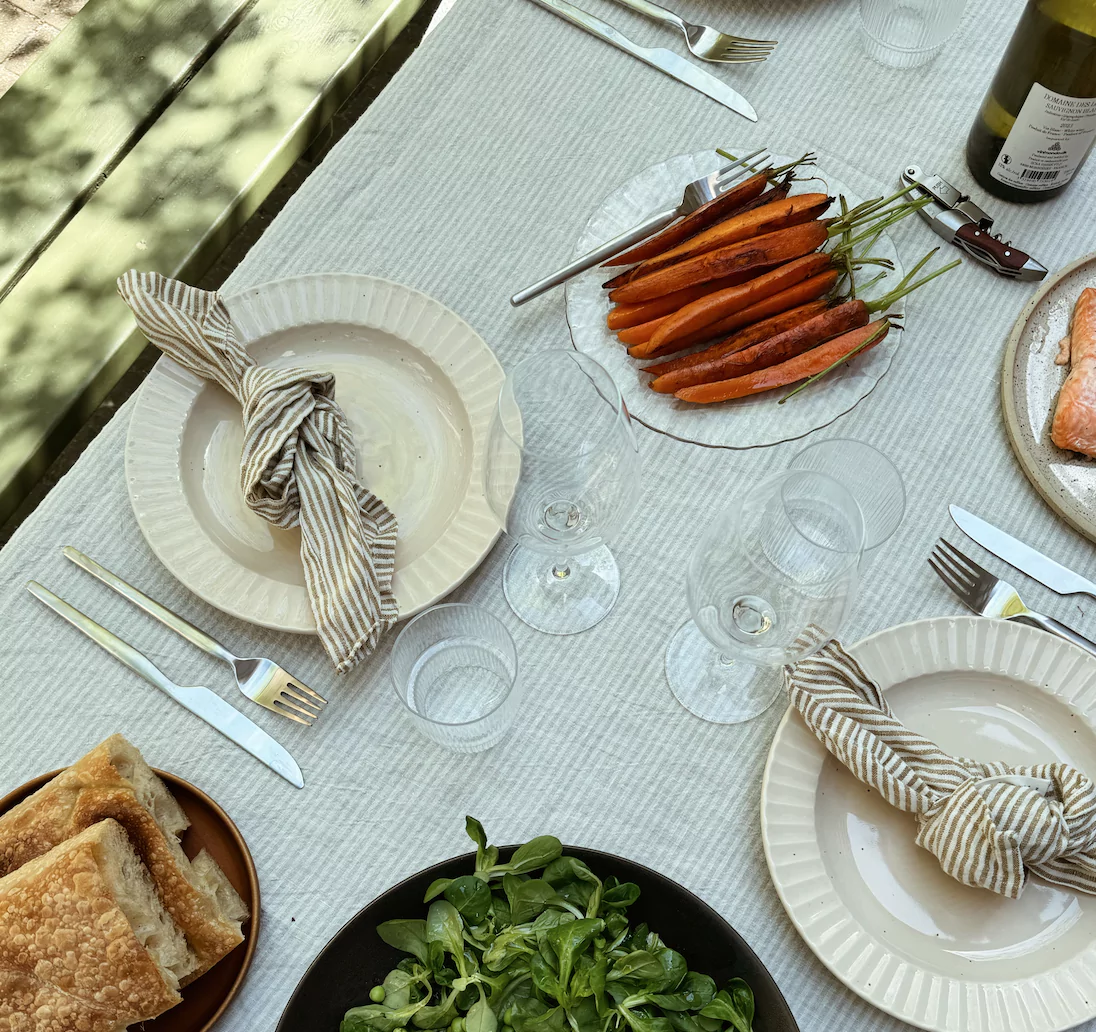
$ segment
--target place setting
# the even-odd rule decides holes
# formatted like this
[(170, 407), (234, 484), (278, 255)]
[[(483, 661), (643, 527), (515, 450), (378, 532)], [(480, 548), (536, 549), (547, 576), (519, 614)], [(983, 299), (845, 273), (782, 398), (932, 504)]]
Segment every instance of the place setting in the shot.
[[(161, 356), (111, 430), (123, 510), (154, 556), (112, 554), (91, 526), (70, 521), (7, 586), (35, 635), (73, 654), (73, 684), (109, 683), (120, 725), (104, 739), (92, 687), (86, 712), (27, 682), (58, 733), (57, 743), (12, 742), (23, 776), (0, 788), (0, 1028), (12, 1032), (195, 1032), (262, 1025), (284, 1032), (756, 1032), (911, 1026), (933, 1032), (1056, 1032), (1096, 1021), (1096, 649), (1084, 606), (1096, 593), (1081, 556), (1096, 539), (1096, 258), (1042, 262), (997, 225), (1031, 226), (1014, 202), (1052, 199), (1077, 177), (1096, 129), (1096, 95), (1079, 55), (1096, 60), (1096, 16), (1028, 0), (969, 135), (966, 162), (930, 146), (882, 169), (846, 140), (802, 148), (760, 84), (795, 56), (792, 29), (762, 33), (744, 13), (637, 1), (511, 0), (523, 25), (547, 23), (595, 59), (631, 55), (637, 91), (657, 71), (721, 106), (718, 137), (599, 161), (611, 188), (570, 187), (578, 235), (541, 234), (518, 262), (500, 241), (487, 268), (440, 297), (348, 263), (219, 291), (137, 267), (117, 279), (119, 301)], [(943, 66), (964, 6), (921, 0), (910, 25), (892, 0), (862, 0), (853, 21), (869, 66), (909, 80)], [(1000, 377), (1000, 421), (953, 445), (1016, 457), (1004, 486), (932, 465), (924, 426), (962, 427), (963, 378)], [(961, 307), (1006, 334), (967, 345), (947, 338), (940, 314)], [(756, 846), (733, 854), (749, 871), (705, 868), (690, 847), (731, 836)], [(184, 777), (155, 714), (181, 721), (194, 752)], [(616, 7), (640, 16), (662, 45), (648, 48), (602, 16)], [(402, 251), (433, 248), (415, 206), (403, 209)], [(462, 291), (492, 289), (487, 319), (465, 321)], [(918, 381), (928, 356), (941, 363), (938, 396)], [(704, 811), (675, 811), (703, 780)], [(1086, 550), (1063, 552), (1057, 520)], [(507, 219), (525, 214), (513, 198), (495, 197)], [(847, 158), (860, 190), (831, 169)], [(966, 369), (938, 358), (965, 346)]]

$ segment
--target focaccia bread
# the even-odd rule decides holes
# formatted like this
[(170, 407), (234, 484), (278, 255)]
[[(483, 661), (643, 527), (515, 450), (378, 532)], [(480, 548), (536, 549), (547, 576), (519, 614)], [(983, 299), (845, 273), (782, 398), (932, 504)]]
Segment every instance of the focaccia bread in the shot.
[(179, 982), (192, 968), (193, 958), (183, 936), (161, 904), (150, 877), (118, 822), (106, 819), (0, 879), (0, 1030), (14, 1032), (117, 1032), (134, 1023), (155, 1017), (179, 1002)]
[(126, 830), (133, 847), (149, 870), (161, 903), (184, 933), (192, 954), (192, 969), (180, 976), (183, 986), (205, 972), (242, 941), (241, 922), (247, 918), (247, 908), (216, 863), (204, 851), (190, 862), (178, 842), (189, 822), (181, 807), (131, 743), (116, 733), (0, 818), (0, 877), (17, 870), (30, 861), (104, 819), (114, 819)]

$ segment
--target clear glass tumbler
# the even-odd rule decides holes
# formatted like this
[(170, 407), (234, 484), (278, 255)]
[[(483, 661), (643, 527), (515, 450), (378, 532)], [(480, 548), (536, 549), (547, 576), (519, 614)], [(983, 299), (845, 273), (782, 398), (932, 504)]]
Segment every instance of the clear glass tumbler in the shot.
[(870, 57), (884, 65), (901, 68), (917, 66), (931, 60), (960, 24), (966, 0), (860, 0), (861, 34), (865, 48)]
[(901, 475), (889, 458), (871, 445), (854, 439), (837, 438), (810, 443), (797, 454), (790, 464), (791, 469), (810, 470), (832, 476), (848, 489), (859, 506), (864, 517), (865, 536), (863, 557), (860, 564), (862, 572), (881, 547), (897, 530), (903, 519), (906, 503), (906, 493)]
[(397, 695), (407, 708), (417, 729), (427, 738), (452, 751), (471, 754), (491, 747), (503, 738), (515, 719), (520, 703), (517, 651), (511, 636), (498, 617), (475, 605), (446, 603), (428, 609), (409, 620), (399, 633), (391, 652), (390, 669)]
[(596, 361), (577, 351), (560, 349), (537, 352), (512, 368), (503, 385), (489, 435), (485, 477), (485, 496), (503, 527), (516, 543), (503, 572), (504, 595), (516, 615), (536, 630), (559, 635), (585, 631), (609, 614), (619, 593), (620, 577), (616, 561), (606, 544), (634, 511), (640, 485), (638, 448), (626, 407), (610, 374)]
[(782, 692), (782, 667), (812, 654), (839, 631), (854, 601), (864, 537), (863, 517), (853, 495), (833, 477), (808, 470), (787, 470), (746, 489), (703, 535), (689, 561), (685, 580), (691, 617), (672, 637), (666, 654), (666, 673), (674, 697), (693, 714), (712, 723), (731, 724), (753, 719), (769, 707)]

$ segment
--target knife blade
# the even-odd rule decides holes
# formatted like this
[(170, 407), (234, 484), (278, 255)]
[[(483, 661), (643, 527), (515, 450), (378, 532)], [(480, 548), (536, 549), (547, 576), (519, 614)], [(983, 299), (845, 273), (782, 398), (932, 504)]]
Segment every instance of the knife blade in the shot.
[(1096, 584), (1044, 555), (1035, 549), (957, 505), (949, 505), (949, 512), (953, 521), (967, 536), (998, 557), (1060, 595), (1083, 594), (1096, 598)]
[(177, 685), (168, 678), (143, 654), (33, 579), (27, 582), (27, 588), (34, 596), (128, 667), (143, 677), (193, 714), (197, 716), (297, 788), (304, 788), (303, 774), (294, 759), (280, 744), (243, 714), (206, 687)]
[(757, 114), (748, 101), (724, 82), (673, 52), (664, 48), (645, 48), (635, 43), (610, 24), (578, 8), (564, 0), (531, 0), (537, 5), (553, 13), (714, 100), (750, 120), (757, 121)]

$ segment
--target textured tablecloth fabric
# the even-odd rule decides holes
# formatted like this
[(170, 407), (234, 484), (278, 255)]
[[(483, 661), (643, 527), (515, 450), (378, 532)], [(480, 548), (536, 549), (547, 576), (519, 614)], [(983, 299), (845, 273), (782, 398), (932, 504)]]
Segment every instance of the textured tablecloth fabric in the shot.
[[(263, 887), (263, 928), (253, 970), (218, 1032), (272, 1028), (297, 980), (325, 941), (374, 895), (425, 865), (467, 849), (462, 817), (475, 814), (495, 841), (518, 841), (542, 832), (649, 864), (702, 896), (744, 934), (779, 981), (804, 1031), (886, 1032), (906, 1027), (847, 991), (800, 941), (770, 883), (759, 834), (760, 777), (780, 707), (744, 727), (718, 727), (695, 720), (672, 699), (663, 672), (665, 643), (687, 612), (683, 583), (686, 555), (738, 485), (788, 464), (800, 443), (741, 453), (692, 447), (638, 428), (645, 478), (640, 508), (615, 545), (623, 579), (619, 604), (603, 624), (575, 638), (540, 636), (510, 614), (500, 588), (505, 540), (453, 598), (483, 604), (507, 622), (519, 647), (525, 701), (512, 736), (486, 754), (453, 757), (415, 736), (387, 679), (387, 645), (337, 685), (318, 642), (250, 627), (209, 608), (176, 583), (149, 552), (133, 518), (125, 489), (123, 447), (130, 407), (126, 405), (0, 554), (0, 695), (3, 705), (0, 789), (72, 760), (113, 731), (124, 732), (153, 763), (194, 781), (227, 808), (251, 846)], [(292, 200), (226, 284), (225, 293), (289, 274), (335, 271), (387, 276), (429, 293), (470, 322), (508, 367), (533, 350), (569, 345), (561, 293), (512, 310), (508, 296), (568, 259), (593, 205), (626, 178), (668, 156), (718, 146), (818, 151), (825, 166), (864, 195), (893, 188), (900, 168), (911, 161), (969, 187), (962, 152), (967, 129), (1023, 4), (1016, 0), (971, 0), (957, 35), (933, 64), (903, 72), (874, 65), (861, 52), (855, 0), (674, 0), (682, 12), (782, 43), (765, 65), (722, 72), (747, 94), (761, 116), (754, 125), (522, 0), (459, 0), (447, 17)], [(1024, 477), (1005, 438), (999, 402), (1001, 355), (1008, 329), (1034, 288), (971, 266), (954, 272), (910, 302), (907, 331), (891, 370), (867, 400), (823, 433), (867, 439), (895, 458), (909, 489), (905, 524), (875, 560), (843, 641), (907, 620), (960, 611), (924, 560), (953, 502), (988, 515), (1065, 563), (1090, 570), (1094, 547), (1053, 516)], [(333, 701), (316, 727), (305, 730), (252, 706), (248, 714), (288, 745), (306, 774), (307, 788), (296, 792), (64, 625), (22, 589), (35, 576), (143, 649), (170, 675), (237, 699), (229, 671), (140, 614), (60, 556), (66, 542), (79, 547), (228, 643), (256, 655), (273, 655)], [(1000, 227), (1052, 269), (1096, 248), (1094, 160), (1064, 196), (1044, 206), (991, 205)], [(1095, 637), (1096, 619), (1087, 600), (1063, 600), (1023, 580), (1027, 600)], [(582, 1), (645, 44), (681, 46), (664, 30), (605, 0)], [(921, 225), (903, 225), (894, 236), (907, 259), (924, 252), (932, 237)]]

